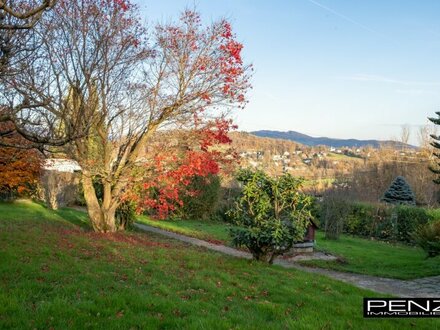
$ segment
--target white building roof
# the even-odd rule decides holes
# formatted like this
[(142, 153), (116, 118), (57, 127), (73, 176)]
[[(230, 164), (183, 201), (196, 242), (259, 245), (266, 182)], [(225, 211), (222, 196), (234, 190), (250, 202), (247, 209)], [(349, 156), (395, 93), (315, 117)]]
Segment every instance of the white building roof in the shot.
[(43, 164), (43, 169), (53, 171), (64, 172), (68, 172), (72, 173), (76, 171), (81, 171), (81, 168), (77, 162), (73, 160), (67, 159), (46, 159)]

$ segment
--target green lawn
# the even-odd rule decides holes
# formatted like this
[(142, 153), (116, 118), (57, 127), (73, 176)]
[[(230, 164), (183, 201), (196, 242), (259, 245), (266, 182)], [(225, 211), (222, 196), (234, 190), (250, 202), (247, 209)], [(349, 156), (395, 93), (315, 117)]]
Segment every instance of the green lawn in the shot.
[[(410, 279), (428, 276), (440, 275), (440, 257), (426, 259), (424, 251), (418, 248), (399, 244), (392, 244), (344, 235), (338, 240), (334, 241), (324, 239), (324, 232), (317, 232), (317, 249), (341, 257), (340, 261), (312, 261), (302, 262), (304, 265), (313, 266), (357, 273), (386, 277), (404, 279)], [(146, 217), (141, 217), (140, 222), (164, 229), (194, 237), (215, 241), (224, 241), (227, 245), (229, 241), (228, 232), (228, 225), (220, 222), (176, 220), (170, 221), (160, 221), (150, 220)]]
[(338, 160), (347, 161), (361, 162), (363, 161), (362, 157), (358, 156), (353, 156), (331, 152), (332, 153), (328, 153), (328, 157), (334, 159)]
[(85, 213), (69, 210), (51, 212), (36, 204), (28, 203), (0, 204), (0, 328), (33, 329), (101, 328), (110, 329), (348, 329), (393, 329), (400, 328), (435, 329), (440, 323), (434, 320), (363, 320), (362, 315), (362, 297), (379, 295), (319, 276), (229, 257), (150, 234), (132, 232), (107, 235), (93, 233), (85, 228)]
[(303, 262), (306, 265), (364, 274), (403, 279), (410, 279), (428, 276), (440, 275), (440, 257), (426, 259), (426, 255), (424, 251), (419, 248), (398, 244), (390, 244), (385, 242), (369, 240), (346, 235), (342, 235), (339, 240), (325, 240), (323, 232), (318, 232), (316, 237), (317, 241), (317, 249), (342, 257), (342, 261), (325, 261), (319, 260)]
[(228, 244), (230, 239), (228, 229), (230, 225), (223, 222), (203, 220), (153, 220), (146, 216), (138, 216), (138, 222), (177, 233), (213, 242)]

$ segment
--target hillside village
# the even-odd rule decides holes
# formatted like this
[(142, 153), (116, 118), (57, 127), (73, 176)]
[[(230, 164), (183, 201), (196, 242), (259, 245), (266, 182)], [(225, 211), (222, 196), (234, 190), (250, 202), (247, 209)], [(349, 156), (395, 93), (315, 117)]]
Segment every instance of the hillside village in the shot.
[(273, 175), (278, 175), (287, 172), (295, 176), (300, 176), (310, 180), (324, 180), (352, 173), (354, 168), (365, 165), (369, 162), (385, 161), (389, 162), (396, 161), (405, 162), (420, 161), (430, 156), (424, 155), (422, 151), (417, 149), (388, 148), (358, 147), (343, 147), (337, 148), (330, 146), (308, 146), (286, 140), (262, 137), (258, 137), (246, 132), (235, 132), (230, 134), (233, 141), (233, 146), (239, 156), (242, 167), (243, 166), (262, 169)]

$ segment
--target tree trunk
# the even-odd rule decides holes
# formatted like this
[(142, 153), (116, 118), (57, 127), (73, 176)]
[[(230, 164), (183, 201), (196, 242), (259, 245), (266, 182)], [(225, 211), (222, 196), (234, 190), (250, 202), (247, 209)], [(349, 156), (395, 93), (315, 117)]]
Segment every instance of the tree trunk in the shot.
[[(86, 202), (88, 213), (93, 229), (97, 232), (105, 233), (110, 232), (116, 232), (118, 229), (116, 222), (115, 214), (117, 206), (117, 203), (106, 203), (107, 205), (100, 205), (94, 188), (92, 178), (86, 175), (83, 175), (83, 183), (84, 197)], [(105, 196), (104, 200), (108, 200), (109, 196)]]

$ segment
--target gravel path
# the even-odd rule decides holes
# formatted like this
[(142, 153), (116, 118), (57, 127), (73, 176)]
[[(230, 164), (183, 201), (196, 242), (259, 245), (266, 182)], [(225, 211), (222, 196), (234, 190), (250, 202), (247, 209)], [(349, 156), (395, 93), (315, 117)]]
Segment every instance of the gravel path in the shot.
[[(274, 264), (287, 268), (292, 268), (311, 273), (319, 274), (354, 285), (360, 288), (371, 290), (379, 293), (383, 293), (401, 297), (440, 297), (440, 276), (429, 277), (412, 280), (402, 280), (378, 277), (366, 275), (341, 272), (318, 268), (305, 267), (291, 261), (280, 259), (275, 259)], [(252, 259), (251, 253), (244, 252), (227, 246), (214, 244), (209, 242), (179, 234), (142, 224), (136, 223), (135, 226), (139, 229), (148, 232), (156, 233), (165, 236), (194, 245), (204, 247), (208, 249), (239, 258)]]

